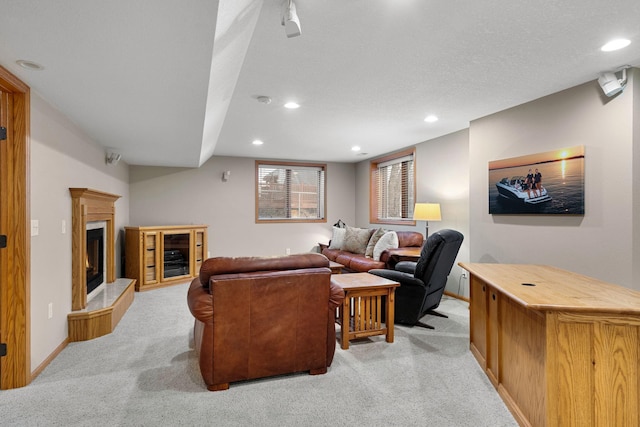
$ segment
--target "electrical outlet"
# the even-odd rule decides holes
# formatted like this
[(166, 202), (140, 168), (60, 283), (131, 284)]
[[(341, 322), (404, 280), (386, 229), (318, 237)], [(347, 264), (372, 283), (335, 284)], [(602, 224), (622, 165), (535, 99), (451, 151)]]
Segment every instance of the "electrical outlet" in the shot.
[(286, 248), (285, 253), (286, 255), (290, 255), (291, 254), (291, 250), (290, 248)]
[(53, 305), (51, 301), (48, 305), (48, 319), (52, 319), (53, 315)]

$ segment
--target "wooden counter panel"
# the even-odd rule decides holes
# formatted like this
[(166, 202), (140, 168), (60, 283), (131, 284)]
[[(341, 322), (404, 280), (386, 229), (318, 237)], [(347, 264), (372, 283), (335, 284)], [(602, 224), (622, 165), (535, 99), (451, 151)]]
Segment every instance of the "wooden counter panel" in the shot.
[(533, 426), (545, 426), (544, 418), (545, 408), (545, 358), (546, 350), (545, 335), (545, 319), (537, 313), (527, 309), (507, 298), (502, 297), (500, 303), (500, 310), (502, 318), (500, 336), (501, 349), (499, 362), (500, 382), (505, 392), (509, 394), (511, 399), (518, 404), (518, 409)]
[[(638, 417), (640, 355), (638, 350), (640, 343), (640, 319), (628, 316), (607, 317), (601, 321), (601, 316), (570, 313), (558, 313), (549, 315), (550, 322), (553, 326), (549, 335), (550, 344), (556, 347), (551, 351), (558, 356), (548, 361), (548, 373), (558, 377), (557, 386), (550, 390), (549, 413), (559, 426), (570, 425), (640, 425)], [(629, 408), (626, 410), (611, 410), (611, 408)]]
[(487, 362), (487, 321), (486, 319), (487, 315), (486, 296), (487, 292), (485, 283), (471, 275), (470, 286), (470, 348), (481, 367), (486, 370)]
[[(594, 358), (596, 362), (594, 369), (594, 377), (595, 389), (608, 391), (603, 393), (596, 393), (594, 401), (596, 424), (603, 425), (609, 421), (611, 416), (616, 417), (610, 421), (614, 425), (635, 426), (640, 425), (640, 421), (638, 413), (638, 404), (640, 397), (638, 393), (640, 364), (639, 346), (640, 327), (632, 328), (610, 324), (598, 324), (594, 329)], [(634, 411), (618, 411), (613, 414), (607, 413), (608, 408), (624, 408), (626, 407), (636, 407)], [(612, 372), (617, 374), (611, 376)]]

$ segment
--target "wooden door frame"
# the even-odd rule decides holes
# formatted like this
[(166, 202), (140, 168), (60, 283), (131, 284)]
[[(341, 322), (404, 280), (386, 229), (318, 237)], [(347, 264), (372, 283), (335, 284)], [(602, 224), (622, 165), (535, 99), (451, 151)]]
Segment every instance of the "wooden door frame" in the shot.
[(31, 381), (30, 364), (30, 254), (29, 157), (30, 135), (30, 88), (7, 70), (0, 65), (0, 125), (7, 128), (7, 139), (0, 142), (0, 234), (7, 234), (7, 247), (0, 250), (0, 341), (7, 344), (7, 355), (0, 358), (0, 389), (7, 389), (25, 386)]

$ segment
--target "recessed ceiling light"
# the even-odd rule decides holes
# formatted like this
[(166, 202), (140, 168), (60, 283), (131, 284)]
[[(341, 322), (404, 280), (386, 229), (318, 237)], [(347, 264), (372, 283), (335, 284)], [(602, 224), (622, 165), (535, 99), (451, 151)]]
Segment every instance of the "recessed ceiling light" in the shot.
[(601, 47), (601, 51), (608, 52), (618, 50), (628, 46), (631, 42), (627, 39), (616, 39), (607, 43)]
[(351, 149), (352, 151), (357, 152), (361, 150), (361, 147), (357, 146), (353, 146)]
[(263, 145), (264, 142), (261, 140), (257, 139), (252, 142), (253, 145)]
[(44, 69), (45, 68), (41, 65), (32, 61), (24, 60), (17, 60), (16, 63), (23, 68), (33, 71), (40, 71)]
[(288, 103), (284, 104), (284, 107), (288, 109), (296, 109), (300, 107), (300, 105), (298, 103), (294, 102), (286, 102)]
[(428, 115), (424, 120), (425, 122), (432, 123), (438, 121), (438, 117), (434, 115)]

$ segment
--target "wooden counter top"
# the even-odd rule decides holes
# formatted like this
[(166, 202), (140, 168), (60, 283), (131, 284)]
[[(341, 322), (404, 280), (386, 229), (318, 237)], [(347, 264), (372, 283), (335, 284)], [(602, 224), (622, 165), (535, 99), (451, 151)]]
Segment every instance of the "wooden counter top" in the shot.
[[(508, 296), (515, 301), (530, 309), (548, 311), (571, 311), (580, 312), (584, 311), (623, 314), (640, 314), (640, 292), (554, 267), (542, 265), (515, 264), (465, 263), (459, 263), (460, 267), (479, 277), (485, 282)], [(522, 283), (532, 284), (536, 286), (527, 286)]]

